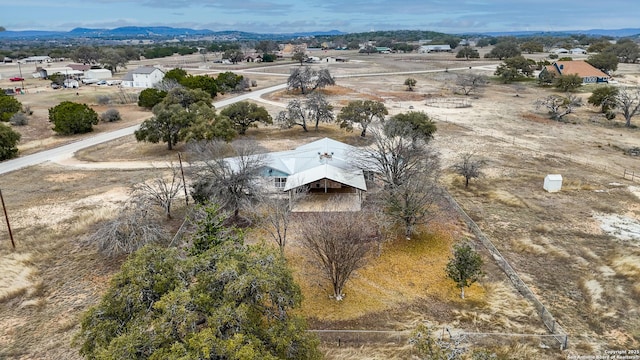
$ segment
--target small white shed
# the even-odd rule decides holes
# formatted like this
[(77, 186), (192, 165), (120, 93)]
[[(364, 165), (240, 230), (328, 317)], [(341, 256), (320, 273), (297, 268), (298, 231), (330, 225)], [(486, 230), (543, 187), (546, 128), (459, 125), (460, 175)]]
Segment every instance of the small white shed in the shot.
[(545, 178), (543, 188), (548, 192), (559, 192), (561, 189), (563, 180), (562, 175), (558, 174), (548, 174)]

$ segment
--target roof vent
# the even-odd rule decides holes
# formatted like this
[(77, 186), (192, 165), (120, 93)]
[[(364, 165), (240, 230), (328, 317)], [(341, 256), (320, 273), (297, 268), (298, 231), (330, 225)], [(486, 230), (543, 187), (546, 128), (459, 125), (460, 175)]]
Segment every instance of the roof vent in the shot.
[(559, 67), (561, 70), (565, 67), (564, 66), (563, 64), (560, 64)]

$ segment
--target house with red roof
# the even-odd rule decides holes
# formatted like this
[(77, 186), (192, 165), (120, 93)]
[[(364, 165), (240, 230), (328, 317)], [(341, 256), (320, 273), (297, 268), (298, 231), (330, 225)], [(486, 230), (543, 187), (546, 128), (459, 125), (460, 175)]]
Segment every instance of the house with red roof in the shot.
[(545, 67), (538, 77), (543, 78), (550, 74), (553, 76), (567, 75), (571, 75), (575, 74), (579, 76), (583, 79), (583, 84), (600, 83), (610, 81), (610, 76), (604, 72), (594, 67), (585, 61), (579, 60), (575, 60), (571, 61), (558, 61)]

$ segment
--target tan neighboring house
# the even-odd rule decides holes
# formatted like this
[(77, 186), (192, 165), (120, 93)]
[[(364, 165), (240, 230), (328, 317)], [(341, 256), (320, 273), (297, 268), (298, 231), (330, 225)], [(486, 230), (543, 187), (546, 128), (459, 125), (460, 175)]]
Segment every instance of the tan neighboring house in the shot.
[(608, 82), (610, 80), (610, 76), (602, 71), (594, 67), (585, 61), (579, 60), (574, 60), (572, 61), (558, 61), (546, 66), (541, 72), (539, 76), (543, 77), (550, 73), (552, 76), (569, 75), (577, 74), (579, 76), (583, 79), (583, 84), (602, 83)]

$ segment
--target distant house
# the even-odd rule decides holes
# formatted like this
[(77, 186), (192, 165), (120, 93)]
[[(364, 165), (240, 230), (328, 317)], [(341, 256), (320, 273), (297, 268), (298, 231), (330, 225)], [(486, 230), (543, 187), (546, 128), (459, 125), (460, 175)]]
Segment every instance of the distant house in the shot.
[(54, 74), (59, 74), (63, 75), (67, 78), (72, 78), (76, 79), (83, 75), (83, 71), (75, 70), (70, 67), (66, 66), (66, 67), (36, 67), (36, 73), (34, 73), (34, 77), (38, 77), (44, 79), (48, 78)]
[(559, 48), (551, 51), (551, 53), (558, 54), (569, 54), (569, 50), (568, 50), (564, 48)]
[(164, 76), (164, 72), (158, 68), (149, 66), (139, 67), (139, 68), (128, 71), (122, 79), (121, 85), (124, 87), (145, 88), (152, 88), (156, 84), (163, 80)]
[(388, 47), (375, 47), (375, 48), (378, 53), (387, 54), (391, 53), (392, 51), (392, 49)]
[(101, 80), (109, 79), (112, 77), (112, 73), (110, 70), (106, 69), (90, 69), (85, 71), (84, 76), (86, 79), (90, 79)]
[(36, 63), (42, 64), (45, 63), (50, 63), (54, 60), (51, 57), (47, 56), (32, 56), (19, 60), (18, 62), (23, 64)]
[(583, 80), (583, 84), (608, 82), (611, 76), (596, 68), (584, 61), (580, 60), (575, 60), (573, 61), (559, 61), (555, 62), (551, 65), (546, 66), (541, 72), (539, 76), (542, 78), (549, 74), (553, 76), (578, 74)]
[(587, 53), (588, 52), (584, 49), (580, 48), (574, 48), (568, 51), (570, 52), (568, 53), (573, 54), (579, 54), (586, 55)]
[(425, 45), (421, 46), (418, 50), (419, 53), (443, 52), (451, 52), (452, 50), (451, 46), (447, 44), (443, 44), (439, 45)]

